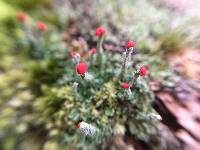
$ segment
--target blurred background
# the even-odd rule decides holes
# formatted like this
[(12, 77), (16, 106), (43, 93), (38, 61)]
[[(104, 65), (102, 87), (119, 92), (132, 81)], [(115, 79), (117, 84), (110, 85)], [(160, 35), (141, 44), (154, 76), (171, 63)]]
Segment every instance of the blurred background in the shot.
[[(96, 45), (94, 38), (94, 30), (99, 26), (104, 26), (107, 31), (107, 37), (104, 43), (103, 47), (119, 54), (122, 49), (124, 44), (128, 40), (133, 40), (137, 42), (137, 51), (142, 53), (138, 59), (142, 59), (145, 65), (149, 65), (149, 71), (152, 75), (149, 85), (155, 96), (152, 106), (162, 116), (162, 121), (157, 126), (159, 133), (158, 137), (164, 140), (165, 146), (157, 148), (151, 145), (156, 141), (151, 141), (150, 143), (137, 140), (131, 135), (127, 134), (118, 136), (114, 136), (108, 141), (105, 149), (120, 150), (166, 149), (167, 150), (200, 150), (200, 41), (200, 0), (98, 0), (0, 0), (0, 59), (1, 57), (0, 69), (0, 149), (5, 150), (50, 150), (73, 149), (90, 149), (87, 147), (83, 148), (80, 146), (77, 148), (78, 143), (72, 135), (71, 139), (59, 130), (68, 130), (61, 125), (64, 122), (55, 121), (61, 128), (57, 131), (52, 124), (52, 120), (47, 117), (41, 117), (40, 111), (47, 106), (42, 103), (55, 96), (53, 92), (49, 94), (48, 88), (43, 85), (50, 85), (52, 88), (63, 72), (56, 67), (58, 61), (50, 63), (44, 59), (47, 57), (53, 57), (64, 60), (66, 55), (64, 51), (76, 50), (84, 52)], [(44, 22), (48, 27), (48, 31), (44, 34), (45, 40), (44, 51), (31, 54), (34, 58), (30, 57), (29, 54), (27, 38), (31, 39), (30, 30), (26, 30), (26, 26), (34, 27), (38, 21)], [(22, 11), (27, 17), (25, 26), (15, 15)], [(39, 89), (39, 87), (44, 89), (44, 95)], [(67, 80), (58, 80), (61, 84)], [(64, 112), (58, 112), (61, 117)], [(62, 91), (55, 91), (63, 95)], [(24, 36), (23, 30), (24, 30), (27, 36)], [(72, 142), (70, 146), (66, 142)], [(33, 47), (38, 46), (37, 42)], [(46, 61), (37, 61), (43, 59)]]

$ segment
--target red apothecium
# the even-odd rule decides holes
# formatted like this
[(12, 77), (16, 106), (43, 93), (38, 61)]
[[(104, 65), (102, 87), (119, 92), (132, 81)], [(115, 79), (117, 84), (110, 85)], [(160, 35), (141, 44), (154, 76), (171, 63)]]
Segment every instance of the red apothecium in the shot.
[(126, 48), (128, 48), (128, 49), (133, 47), (137, 44), (133, 41), (128, 41), (126, 44)]
[(124, 83), (120, 86), (125, 89), (129, 89), (130, 88), (130, 84), (128, 83)]
[(37, 22), (37, 28), (41, 31), (43, 32), (47, 30), (48, 28), (48, 27), (45, 23), (41, 22)]
[(88, 67), (86, 63), (82, 62), (83, 63), (78, 63), (76, 67), (76, 70), (78, 74), (84, 75), (87, 71)]
[(16, 15), (18, 20), (23, 23), (24, 22), (27, 20), (27, 15), (26, 14), (22, 12), (18, 12)]
[(96, 55), (96, 48), (92, 48), (90, 51), (90, 53), (94, 55), (95, 53)]
[(106, 30), (102, 27), (98, 27), (96, 30), (96, 36), (100, 36), (99, 37), (104, 35), (106, 32)]
[(140, 70), (139, 74), (140, 72), (140, 76), (145, 76), (147, 72), (147, 71), (146, 67), (141, 67)]

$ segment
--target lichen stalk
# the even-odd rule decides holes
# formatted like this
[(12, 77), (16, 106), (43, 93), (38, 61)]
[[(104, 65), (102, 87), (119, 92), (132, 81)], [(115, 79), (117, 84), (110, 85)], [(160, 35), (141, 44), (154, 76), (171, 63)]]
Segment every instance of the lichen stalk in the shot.
[(130, 50), (126, 49), (125, 54), (125, 56), (123, 60), (121, 72), (120, 78), (122, 82), (125, 80), (125, 76), (127, 69), (127, 63), (129, 55), (129, 51)]

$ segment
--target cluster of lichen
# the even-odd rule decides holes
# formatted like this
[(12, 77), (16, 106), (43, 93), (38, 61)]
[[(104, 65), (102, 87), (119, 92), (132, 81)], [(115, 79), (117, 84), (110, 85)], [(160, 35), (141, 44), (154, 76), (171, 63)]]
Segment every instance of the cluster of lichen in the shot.
[[(48, 39), (41, 35), (44, 40), (36, 41), (37, 47), (33, 47), (31, 42), (27, 41), (27, 45), (22, 43), (28, 39), (21, 38), (22, 42), (19, 42), (20, 53), (28, 52), (26, 56), (30, 59), (24, 66), (30, 74), (26, 81), (33, 96), (28, 97), (26, 101), (19, 105), (16, 112), (19, 116), (17, 121), (22, 127), (22, 134), (34, 134), (34, 130), (38, 130), (37, 134), (41, 135), (39, 138), (49, 137), (42, 140), (53, 139), (64, 147), (72, 147), (81, 148), (79, 147), (95, 148), (93, 146), (105, 148), (106, 146), (106, 141), (114, 135), (125, 135), (126, 132), (130, 132), (136, 138), (148, 142), (150, 137), (156, 133), (156, 121), (148, 118), (147, 115), (153, 112), (155, 113), (150, 104), (153, 99), (152, 91), (146, 86), (148, 77), (145, 80), (137, 81), (131, 89), (132, 93), (128, 98), (123, 96), (123, 90), (120, 85), (119, 73), (121, 69), (121, 54), (107, 50), (102, 54), (105, 61), (98, 63), (88, 69), (93, 74), (94, 78), (92, 81), (85, 81), (81, 76), (76, 73), (74, 65), (69, 55), (70, 51), (67, 49), (59, 54), (63, 54), (63, 58), (58, 57), (52, 49), (54, 46)], [(100, 132), (91, 137), (84, 136), (77, 130), (75, 126), (78, 121), (85, 121), (90, 123), (96, 127)], [(129, 69), (126, 78), (134, 78), (131, 72), (135, 69), (136, 70), (141, 61), (136, 61), (136, 60)], [(35, 57), (34, 52), (45, 41), (47, 43), (44, 47), (40, 47), (40, 51), (37, 51), (37, 56), (43, 56), (41, 57)], [(78, 83), (78, 91), (74, 91), (73, 86), (74, 81)], [(23, 37), (27, 37), (25, 31)]]
[[(69, 56), (69, 52), (67, 49), (64, 53), (65, 59), (59, 59), (52, 53), (47, 57), (40, 59), (30, 56), (31, 53), (23, 53), (29, 58), (23, 66), (23, 69), (28, 72), (28, 74), (24, 74), (21, 69), (19, 77), (23, 82), (17, 81), (15, 82), (20, 82), (18, 89), (22, 88), (23, 92), (20, 90), (20, 95), (16, 94), (7, 104), (13, 107), (4, 109), (4, 112), (9, 111), (15, 119), (16, 126), (16, 130), (13, 134), (24, 136), (33, 137), (44, 140), (46, 142), (50, 139), (64, 147), (88, 147), (95, 148), (93, 146), (106, 147), (105, 141), (116, 134), (124, 135), (127, 129), (126, 124), (130, 127), (130, 132), (138, 138), (147, 142), (149, 136), (155, 133), (155, 127), (152, 123), (152, 121), (145, 118), (147, 114), (153, 112), (150, 103), (151, 99), (148, 95), (150, 91), (140, 91), (133, 88), (134, 96), (128, 100), (119, 95), (121, 90), (118, 77), (120, 71), (121, 55), (113, 52), (105, 52), (106, 61), (101, 70), (98, 69), (98, 65), (91, 68), (90, 72), (92, 72), (95, 78), (90, 82), (84, 81), (76, 72), (73, 63)], [(75, 124), (81, 120), (89, 122), (99, 129), (101, 134), (98, 134), (93, 137), (85, 137), (76, 129)], [(34, 51), (31, 46), (22, 44), (19, 42), (20, 53), (30, 51)], [(73, 81), (75, 81), (79, 83), (78, 93), (74, 93), (72, 86)], [(6, 78), (14, 76), (19, 81), (17, 73), (16, 71)], [(6, 59), (7, 66), (14, 66), (15, 62), (8, 63)], [(49, 44), (46, 50), (50, 50), (53, 45)], [(21, 147), (20, 140), (16, 145), (17, 146)], [(10, 88), (4, 86), (3, 89), (5, 90)], [(10, 79), (11, 85), (14, 81)]]
[[(145, 117), (150, 113), (154, 111), (150, 104), (153, 99), (153, 93), (147, 88), (142, 89), (142, 84), (140, 88), (132, 88), (133, 95), (128, 100), (123, 98), (123, 89), (121, 89), (118, 76), (120, 71), (121, 61), (121, 55), (116, 53), (110, 52), (106, 48), (106, 60), (104, 68), (100, 70), (96, 67), (89, 68), (95, 77), (93, 81), (89, 83), (84, 81), (81, 77), (76, 74), (75, 67), (69, 56), (70, 48), (66, 46), (61, 36), (63, 31), (56, 28), (65, 26), (56, 22), (53, 18), (48, 18), (51, 25), (49, 30), (43, 38), (45, 43), (43, 47), (42, 59), (37, 59), (32, 55), (34, 50), (29, 46), (24, 34), (20, 28), (16, 28), (16, 20), (12, 18), (1, 23), (4, 27), (0, 35), (1, 49), (1, 55), (2, 62), (0, 66), (1, 71), (0, 78), (1, 99), (0, 103), (1, 111), (0, 115), (1, 119), (0, 130), (2, 130), (0, 137), (0, 149), (41, 149), (61, 149), (90, 148), (94, 149), (94, 146), (106, 147), (105, 141), (115, 135), (121, 135), (130, 134), (134, 137), (143, 141), (148, 142), (150, 137), (156, 133), (155, 122)], [(134, 63), (131, 70), (141, 64), (147, 66), (151, 66), (148, 76), (157, 75), (163, 73), (159, 71), (168, 66), (163, 63), (162, 57), (153, 55), (157, 51), (161, 53), (160, 49), (170, 50), (177, 47), (180, 41), (180, 37), (177, 31), (173, 32), (168, 37), (166, 34), (169, 30), (168, 25), (169, 21), (166, 16), (171, 16), (171, 14), (165, 10), (157, 10), (151, 3), (142, 1), (141, 3), (137, 1), (135, 5), (130, 5), (124, 2), (120, 5), (115, 5), (113, 13), (108, 12), (102, 13), (102, 7), (110, 7), (107, 1), (95, 2), (91, 9), (96, 9), (99, 17), (104, 19), (106, 27), (110, 22), (114, 22), (115, 26), (119, 31), (118, 37), (126, 34), (127, 38), (135, 38), (138, 42), (138, 48), (148, 53), (134, 56)], [(75, 127), (76, 123), (81, 120), (86, 121), (97, 127), (101, 134), (97, 134), (95, 137), (84, 137)], [(159, 13), (159, 17), (154, 19), (158, 23), (149, 25), (150, 16), (144, 17), (147, 13), (133, 13), (142, 6), (151, 8), (149, 15)], [(81, 34), (94, 30), (90, 25), (78, 22), (82, 29)], [(108, 30), (110, 36), (106, 37), (107, 41), (119, 42), (120, 40), (116, 37)], [(75, 94), (72, 87), (74, 81), (79, 83), (78, 93)], [(91, 17), (95, 18), (94, 11), (91, 10), (92, 14)], [(90, 41), (96, 42), (95, 38), (91, 37)], [(159, 24), (160, 19), (165, 26)], [(76, 19), (79, 21), (79, 14)], [(144, 84), (148, 82), (148, 77)], [(110, 19), (106, 20), (107, 15)], [(132, 7), (127, 9), (128, 5)], [(110, 18), (108, 13), (112, 14)], [(121, 6), (120, 10), (117, 6)], [(134, 14), (134, 17), (129, 17)], [(165, 75), (168, 72), (164, 71)], [(94, 7), (97, 5), (101, 7)], [(113, 30), (108, 27), (107, 29)]]

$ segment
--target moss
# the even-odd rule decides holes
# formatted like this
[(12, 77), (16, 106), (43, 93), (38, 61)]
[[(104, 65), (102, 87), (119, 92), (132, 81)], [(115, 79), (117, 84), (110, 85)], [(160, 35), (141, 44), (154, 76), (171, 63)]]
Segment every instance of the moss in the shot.
[(7, 19), (7, 18), (12, 16), (15, 15), (16, 10), (15, 9), (12, 5), (10, 5), (3, 1), (0, 1), (0, 15), (1, 13), (0, 18), (0, 22), (5, 19)]
[(55, 81), (57, 81), (64, 71), (65, 70), (61, 70), (61, 68), (59, 68), (58, 62), (57, 60), (53, 60), (49, 61), (43, 60), (45, 61), (31, 62), (27, 67), (27, 69), (31, 71), (31, 76), (29, 81), (28, 81), (30, 86), (31, 86), (33, 90), (39, 93), (40, 93), (42, 83), (43, 84), (45, 84), (50, 85), (55, 83)]
[(50, 7), (53, 1), (51, 0), (28, 0), (30, 1), (22, 0), (11, 0), (13, 1), (9, 0), (3, 0), (6, 2), (13, 5), (13, 4), (24, 9), (28, 10), (36, 8), (39, 6), (41, 6)]

